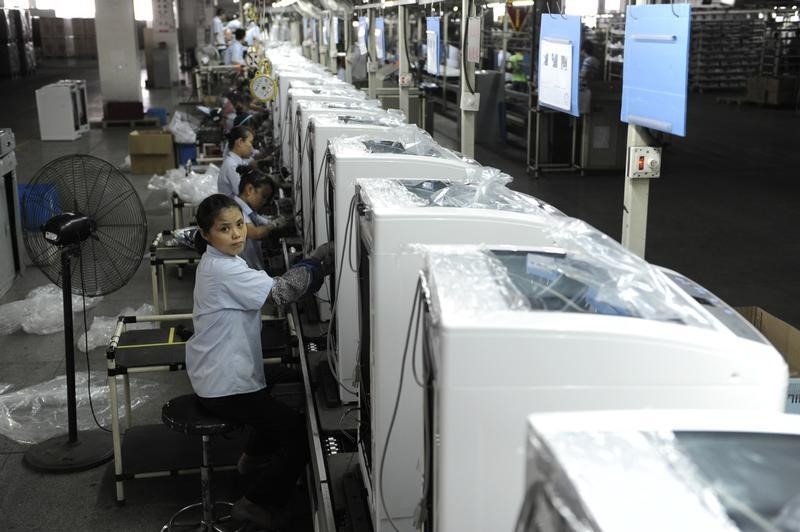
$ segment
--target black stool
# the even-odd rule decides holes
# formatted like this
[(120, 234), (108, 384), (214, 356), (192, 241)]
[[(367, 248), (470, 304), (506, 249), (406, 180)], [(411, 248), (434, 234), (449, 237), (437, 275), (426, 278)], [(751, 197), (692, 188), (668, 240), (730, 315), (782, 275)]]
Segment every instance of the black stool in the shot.
[[(239, 425), (218, 418), (203, 408), (194, 394), (188, 394), (171, 399), (162, 407), (162, 422), (172, 429), (185, 434), (202, 436), (202, 461), (200, 469), (201, 481), (201, 502), (195, 503), (183, 508), (173, 515), (167, 524), (162, 527), (162, 532), (171, 531), (176, 527), (192, 527), (207, 531), (225, 531), (216, 525), (230, 519), (230, 511), (233, 506), (231, 502), (215, 502), (213, 496), (211, 478), (212, 467), (211, 458), (211, 436), (225, 434), (237, 429)], [(182, 524), (174, 523), (182, 514), (201, 507), (202, 515), (200, 523)], [(227, 515), (217, 520), (215, 514), (215, 506), (221, 506), (227, 509)]]

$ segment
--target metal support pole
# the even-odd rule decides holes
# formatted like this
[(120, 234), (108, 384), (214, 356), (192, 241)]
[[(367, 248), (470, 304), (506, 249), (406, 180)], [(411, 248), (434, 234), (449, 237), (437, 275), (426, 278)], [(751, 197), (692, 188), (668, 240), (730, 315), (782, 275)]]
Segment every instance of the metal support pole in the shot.
[(467, 102), (478, 97), (476, 93), (470, 92), (468, 86), (474, 88), (475, 84), (475, 66), (466, 59), (467, 51), (463, 45), (467, 40), (463, 38), (467, 33), (467, 27), (469, 19), (475, 12), (474, 8), (470, 0), (462, 0), (461, 16), (462, 56), (462, 63), (460, 85), (461, 90), (460, 105), (461, 110), (460, 139), (460, 151), (467, 157), (474, 158), (475, 148), (475, 128), (476, 110), (466, 110)]
[[(623, 211), (622, 246), (644, 259), (645, 253), (650, 178), (632, 178), (626, 175), (625, 182)], [(632, 146), (648, 146), (643, 134), (643, 128), (633, 125), (628, 125), (627, 154)]]
[(374, 9), (368, 9), (368, 28), (366, 37), (368, 48), (368, 59), (367, 63), (368, 81), (368, 95), (370, 99), (376, 98), (377, 76), (377, 45), (374, 33), (375, 19), (375, 13)]
[(444, 13), (443, 22), (443, 27), (442, 44), (444, 47), (444, 63), (442, 67), (442, 102), (444, 111), (447, 111), (448, 98), (447, 91), (447, 64), (446, 59), (449, 48), (447, 39), (449, 27), (449, 20), (451, 12)]
[(398, 48), (400, 48), (399, 59), (399, 69), (398, 73), (399, 79), (399, 105), (400, 109), (406, 116), (410, 123), (414, 121), (410, 118), (409, 91), (411, 83), (409, 74), (410, 70), (410, 62), (407, 30), (408, 14), (406, 5), (400, 5), (398, 8)]
[(348, 59), (350, 52), (351, 37), (353, 29), (352, 26), (352, 12), (348, 11), (344, 11), (344, 19), (345, 29), (344, 27), (345, 47), (345, 82), (352, 84), (353, 81), (352, 76), (352, 67)]

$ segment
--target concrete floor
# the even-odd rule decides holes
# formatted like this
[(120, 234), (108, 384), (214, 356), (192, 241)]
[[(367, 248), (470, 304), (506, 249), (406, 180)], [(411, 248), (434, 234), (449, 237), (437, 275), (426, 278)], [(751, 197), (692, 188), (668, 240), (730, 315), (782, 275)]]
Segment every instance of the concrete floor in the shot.
[[(683, 272), (734, 305), (758, 305), (795, 325), (800, 327), (800, 286), (795, 277), (800, 261), (800, 209), (795, 182), (800, 164), (800, 117), (794, 111), (719, 105), (712, 96), (691, 95), (687, 139), (673, 138), (664, 153), (662, 178), (652, 183), (647, 258), (652, 262)], [(81, 473), (57, 476), (33, 472), (21, 463), (26, 446), (0, 436), (0, 530), (157, 530), (176, 509), (199, 498), (199, 483), (196, 476), (126, 482), (126, 506), (114, 504), (113, 467), (105, 466)], [(127, 129), (95, 129), (77, 142), (39, 142), (34, 90), (45, 83), (66, 77), (88, 80), (93, 119), (100, 120), (101, 108), (96, 63), (75, 61), (42, 65), (36, 77), (0, 81), (2, 127), (11, 127), (16, 134), (19, 181), (25, 184), (43, 164), (65, 153), (89, 153), (119, 165), (127, 154)], [(513, 146), (485, 149), (479, 146), (475, 157), (483, 164), (496, 166), (514, 176), (513, 188), (538, 196), (571, 215), (581, 218), (619, 240), (621, 230), (623, 180), (621, 175), (593, 175), (551, 174), (535, 179), (525, 175), (525, 151)], [(62, 335), (35, 336), (19, 332), (0, 337), (0, 390), (5, 383), (14, 391), (64, 374)], [(163, 401), (188, 390), (188, 382), (184, 374), (168, 373), (141, 378), (151, 393), (146, 403), (134, 414), (137, 422), (158, 422)], [(150, 273), (145, 261), (127, 286), (105, 298), (89, 315), (114, 315), (125, 306), (137, 307), (150, 300)], [(147, 190), (148, 176), (127, 174), (139, 193), (147, 211), (149, 238), (171, 224), (162, 193)], [(48, 283), (37, 267), (30, 267), (1, 300), (0, 304), (23, 298), (31, 288)], [(172, 273), (169, 296), (175, 308), (191, 306), (192, 275), (180, 281)], [(183, 89), (143, 91), (149, 104), (173, 109), (183, 96)], [(444, 145), (457, 146), (454, 122), (437, 116), (435, 137)], [(238, 491), (234, 474), (217, 474), (220, 497), (235, 498)], [(102, 373), (106, 365), (103, 348), (90, 353), (91, 368)], [(79, 355), (78, 370), (85, 370), (86, 363)]]

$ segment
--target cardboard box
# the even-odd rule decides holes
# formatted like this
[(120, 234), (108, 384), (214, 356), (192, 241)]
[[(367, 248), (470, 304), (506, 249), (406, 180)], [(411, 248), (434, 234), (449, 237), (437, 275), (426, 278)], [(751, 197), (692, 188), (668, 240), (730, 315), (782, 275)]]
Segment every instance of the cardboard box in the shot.
[(786, 405), (786, 413), (800, 413), (800, 330), (758, 307), (740, 307), (735, 309), (741, 314), (761, 332), (783, 356), (789, 367), (790, 377)]
[(175, 168), (175, 157), (173, 145), (173, 138), (171, 133), (158, 130), (137, 130), (130, 133), (128, 142), (131, 161), (131, 171), (135, 174), (151, 174), (155, 173), (162, 174), (168, 170)]

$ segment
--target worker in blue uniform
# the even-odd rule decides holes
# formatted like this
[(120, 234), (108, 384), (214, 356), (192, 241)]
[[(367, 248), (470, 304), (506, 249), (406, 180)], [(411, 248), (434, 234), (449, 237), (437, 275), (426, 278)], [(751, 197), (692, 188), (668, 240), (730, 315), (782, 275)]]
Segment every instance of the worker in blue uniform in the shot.
[(304, 419), (300, 414), (270, 395), (265, 378), (261, 340), (261, 308), (268, 300), (282, 307), (318, 289), (332, 264), (330, 247), (323, 247), (311, 257), (300, 262), (280, 277), (270, 278), (266, 272), (251, 269), (240, 256), (246, 244), (246, 225), (241, 208), (231, 197), (215, 194), (201, 201), (197, 211), (198, 230), (195, 244), (202, 255), (197, 269), (193, 299), (193, 335), (186, 344), (186, 367), (193, 388), (201, 405), (216, 416), (253, 427), (237, 468), (248, 481), (244, 497), (237, 501), (232, 511), (234, 519), (269, 529), (280, 528), (289, 514), (287, 507), (298, 479), (304, 471), (309, 455)]
[(275, 186), (271, 178), (248, 164), (237, 169), (241, 177), (239, 185), (239, 194), (233, 198), (241, 209), (245, 220), (247, 238), (244, 250), (239, 256), (244, 259), (249, 267), (256, 270), (265, 270), (264, 258), (261, 241), (266, 238), (276, 229), (288, 222), (281, 217), (268, 217), (261, 215), (258, 211), (273, 198)]
[(253, 131), (249, 127), (243, 126), (237, 126), (232, 128), (228, 135), (228, 150), (220, 170), (218, 178), (218, 192), (226, 195), (232, 198), (237, 195), (239, 191), (240, 175), (236, 168), (245, 165), (252, 165), (254, 153), (253, 145), (254, 135)]
[(234, 31), (234, 40), (225, 51), (223, 59), (223, 63), (226, 65), (239, 65), (243, 67), (245, 65), (244, 54), (246, 47), (244, 43), (245, 33), (245, 29), (239, 28)]

